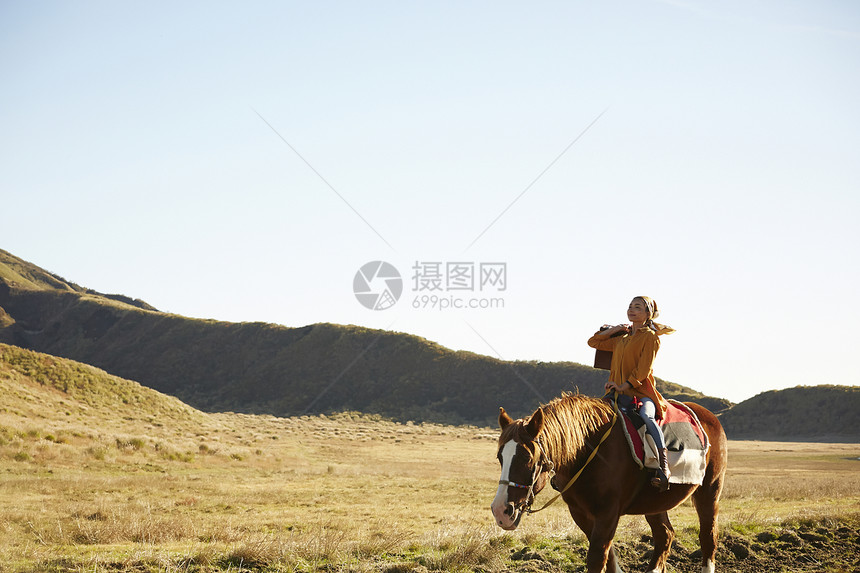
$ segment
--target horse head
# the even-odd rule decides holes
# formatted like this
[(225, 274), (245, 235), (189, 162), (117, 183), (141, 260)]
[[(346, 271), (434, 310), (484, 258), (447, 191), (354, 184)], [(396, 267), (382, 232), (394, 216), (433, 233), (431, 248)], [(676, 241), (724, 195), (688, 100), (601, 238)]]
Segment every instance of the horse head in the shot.
[(513, 530), (517, 528), (522, 517), (530, 508), (537, 494), (544, 488), (550, 477), (553, 466), (541, 443), (540, 437), (544, 422), (543, 410), (539, 408), (527, 419), (514, 420), (500, 407), (499, 422), (502, 432), (499, 439), (498, 456), (501, 467), (501, 475), (496, 495), (491, 506), (492, 512), (498, 525), (505, 530)]

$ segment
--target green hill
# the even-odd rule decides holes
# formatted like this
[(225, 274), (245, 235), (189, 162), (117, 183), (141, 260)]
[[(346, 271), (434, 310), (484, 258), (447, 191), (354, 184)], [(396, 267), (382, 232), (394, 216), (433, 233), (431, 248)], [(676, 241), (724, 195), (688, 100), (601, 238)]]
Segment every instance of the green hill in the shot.
[[(601, 395), (606, 373), (577, 363), (508, 362), (468, 352), (456, 352), (414, 335), (323, 323), (297, 328), (261, 323), (232, 323), (194, 319), (158, 312), (146, 303), (117, 295), (104, 295), (78, 286), (0, 250), (0, 341), (90, 364), (178, 398), (200, 410), (274, 414), (283, 416), (351, 410), (405, 420), (457, 423), (493, 424), (500, 404), (517, 416), (529, 413), (543, 400), (548, 400), (566, 390)], [(660, 379), (657, 386), (668, 397), (696, 401), (717, 412), (731, 403)]]
[(224, 434), (222, 422), (192, 408), (173, 397), (163, 395), (138, 383), (120, 378), (88, 365), (0, 343), (0, 459), (50, 463), (52, 467), (79, 467), (81, 463), (103, 462), (112, 464), (122, 452), (148, 451), (148, 455), (137, 460), (141, 465), (152, 461), (190, 461), (198, 450), (202, 437)]
[(755, 439), (785, 441), (805, 440), (826, 441), (860, 441), (860, 387), (822, 385), (818, 386), (801, 386), (788, 389), (765, 392), (734, 406), (718, 415), (729, 439)]
[[(81, 411), (111, 412), (126, 411), (126, 420), (148, 418), (165, 420), (175, 418), (201, 423), (206, 415), (190, 407), (175, 398), (161, 394), (136, 382), (116, 377), (92, 366), (10, 345), (0, 343), (0, 381), (3, 391), (2, 407), (7, 414), (12, 409), (26, 409), (22, 404), (29, 403), (38, 406), (31, 417), (44, 419), (61, 410), (66, 403)], [(25, 387), (38, 389), (38, 392), (24, 391)], [(34, 400), (27, 400), (26, 396), (39, 396)]]

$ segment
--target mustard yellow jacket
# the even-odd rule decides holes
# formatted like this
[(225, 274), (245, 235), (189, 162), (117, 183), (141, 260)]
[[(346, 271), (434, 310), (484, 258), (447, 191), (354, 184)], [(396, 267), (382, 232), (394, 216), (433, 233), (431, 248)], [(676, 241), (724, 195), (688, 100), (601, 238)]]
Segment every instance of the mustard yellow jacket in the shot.
[(638, 329), (633, 335), (627, 334), (610, 338), (597, 333), (588, 340), (588, 345), (594, 349), (613, 351), (609, 380), (621, 386), (625, 381), (630, 383), (632, 388), (623, 392), (627, 395), (650, 398), (657, 407), (656, 419), (662, 419), (667, 407), (666, 401), (656, 389), (653, 373), (653, 363), (660, 346), (660, 342), (658, 334), (650, 328), (645, 327)]

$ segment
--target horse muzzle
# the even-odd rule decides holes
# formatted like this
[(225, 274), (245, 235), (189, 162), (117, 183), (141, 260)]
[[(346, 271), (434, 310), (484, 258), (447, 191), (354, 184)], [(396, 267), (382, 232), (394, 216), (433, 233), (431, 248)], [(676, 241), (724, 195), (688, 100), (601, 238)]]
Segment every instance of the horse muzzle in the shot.
[(491, 508), (493, 515), (498, 526), (507, 531), (512, 531), (517, 528), (524, 513), (524, 511), (511, 502), (506, 503), (508, 504), (500, 505), (494, 504)]

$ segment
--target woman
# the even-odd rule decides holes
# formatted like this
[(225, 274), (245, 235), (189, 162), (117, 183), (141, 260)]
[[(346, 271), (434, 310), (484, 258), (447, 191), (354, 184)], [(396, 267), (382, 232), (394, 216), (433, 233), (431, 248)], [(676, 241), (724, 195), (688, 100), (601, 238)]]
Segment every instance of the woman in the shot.
[[(655, 421), (663, 418), (668, 405), (656, 388), (653, 375), (653, 363), (660, 345), (659, 335), (675, 332), (673, 328), (653, 322), (659, 314), (655, 300), (645, 296), (637, 296), (629, 304), (627, 315), (632, 324), (621, 324), (598, 332), (588, 340), (588, 345), (596, 349), (613, 351), (609, 380), (605, 386), (607, 392), (618, 391), (619, 405), (630, 405), (637, 398), (640, 405), (638, 411), (658, 449), (659, 467), (650, 483), (664, 492), (668, 489), (669, 472), (666, 447), (662, 432)], [(623, 331), (623, 336), (612, 336)]]

